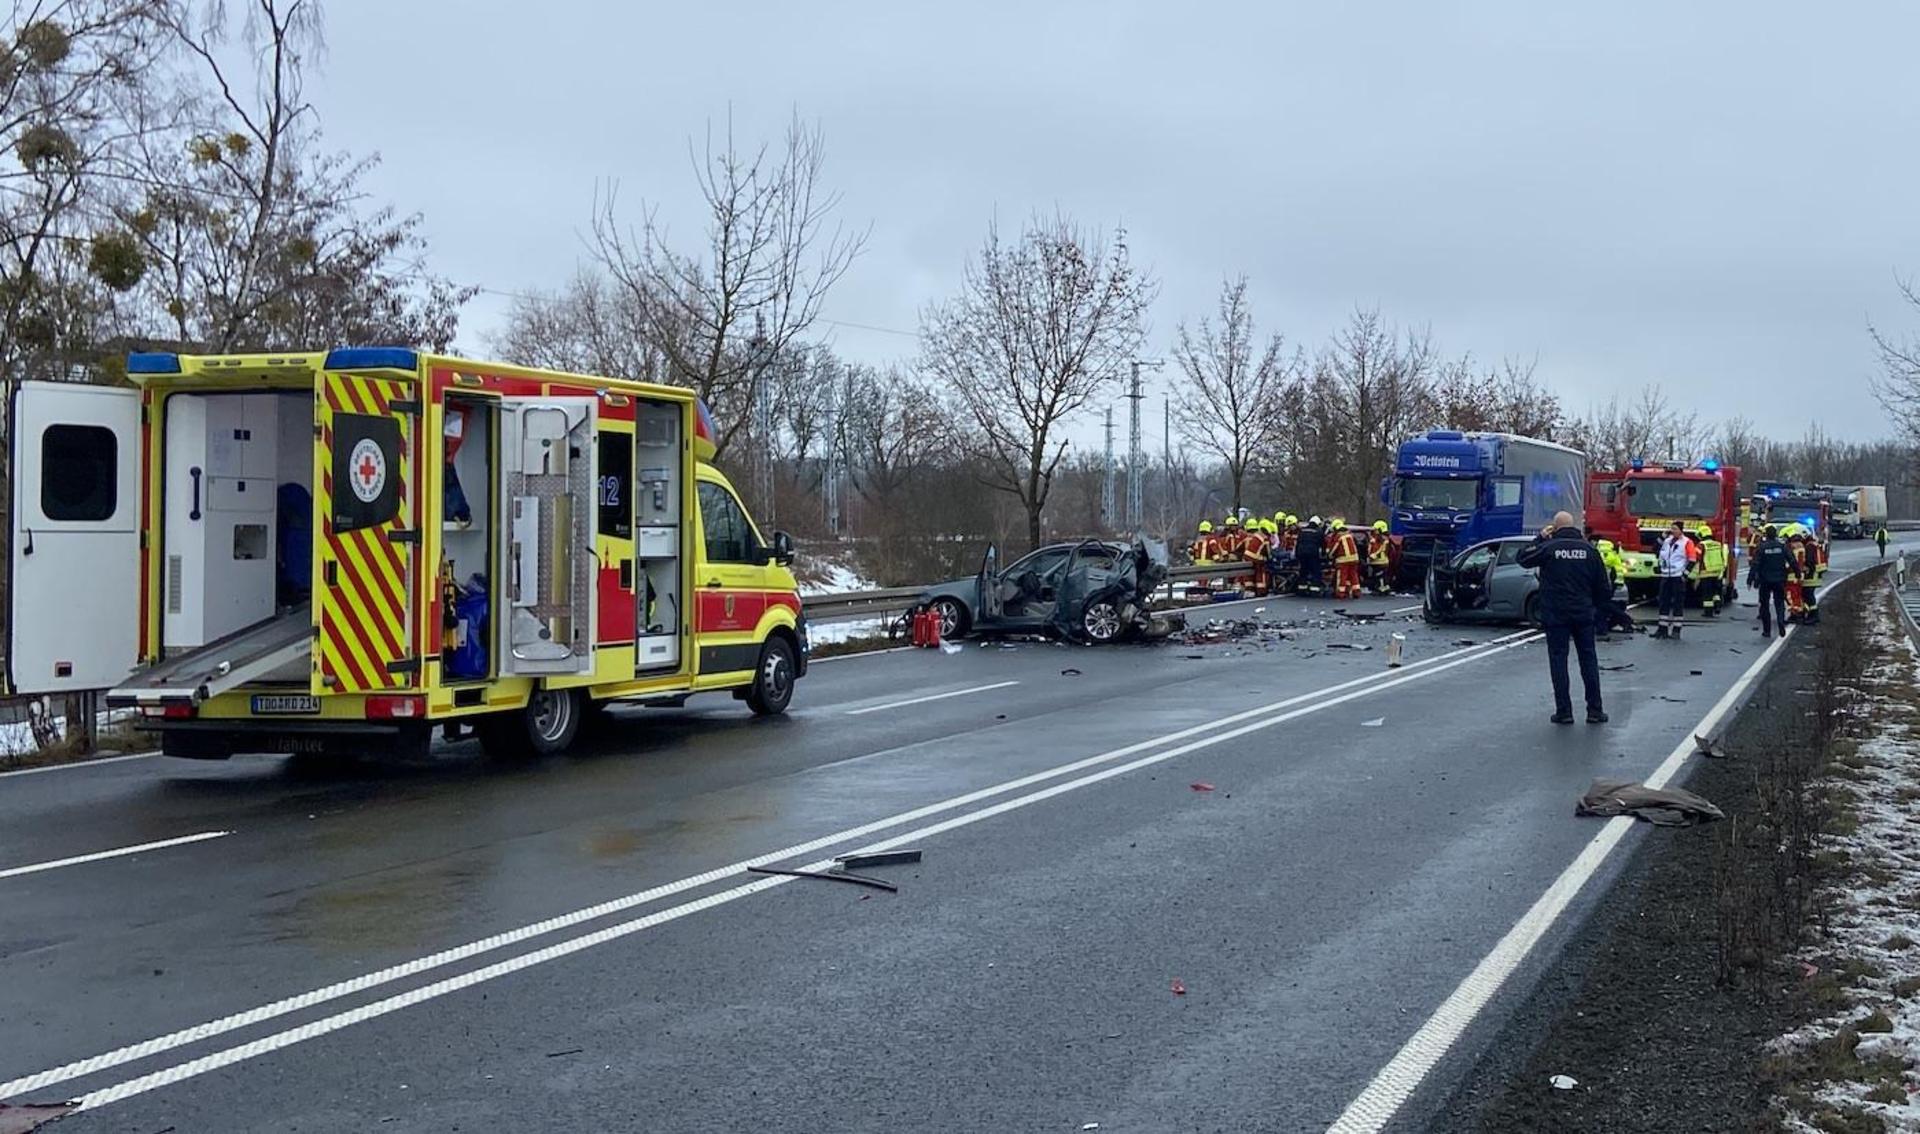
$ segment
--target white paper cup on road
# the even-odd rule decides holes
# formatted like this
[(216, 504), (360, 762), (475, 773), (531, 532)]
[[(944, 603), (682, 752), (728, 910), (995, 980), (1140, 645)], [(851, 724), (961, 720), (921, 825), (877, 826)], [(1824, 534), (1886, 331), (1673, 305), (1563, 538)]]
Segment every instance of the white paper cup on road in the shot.
[(1390, 668), (1399, 667), (1402, 663), (1406, 640), (1406, 636), (1402, 633), (1395, 633), (1391, 635), (1387, 653), (1387, 663)]

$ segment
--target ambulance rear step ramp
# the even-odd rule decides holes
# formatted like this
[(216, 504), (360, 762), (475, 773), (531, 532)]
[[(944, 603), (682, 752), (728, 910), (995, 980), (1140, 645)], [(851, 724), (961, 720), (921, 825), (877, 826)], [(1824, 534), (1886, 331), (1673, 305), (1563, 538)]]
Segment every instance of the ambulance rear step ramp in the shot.
[(272, 618), (134, 674), (125, 684), (107, 693), (110, 706), (185, 704), (195, 705), (248, 682), (264, 679), (281, 668), (307, 660), (313, 635), (310, 607), (304, 604)]

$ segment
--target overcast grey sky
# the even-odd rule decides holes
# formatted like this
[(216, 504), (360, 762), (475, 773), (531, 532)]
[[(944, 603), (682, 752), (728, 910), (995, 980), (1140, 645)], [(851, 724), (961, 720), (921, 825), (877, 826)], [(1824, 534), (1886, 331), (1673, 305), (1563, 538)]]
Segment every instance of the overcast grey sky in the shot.
[[(949, 294), (993, 215), (1008, 223), (1056, 207), (1091, 225), (1127, 225), (1137, 257), (1162, 279), (1152, 341), (1162, 354), (1177, 322), (1211, 311), (1223, 273), (1247, 273), (1260, 325), (1313, 345), (1360, 303), (1403, 325), (1428, 325), (1447, 352), (1538, 357), (1541, 375), (1574, 411), (1653, 382), (1713, 419), (1744, 411), (1769, 433), (1797, 437), (1811, 421), (1853, 438), (1886, 433), (1866, 384), (1875, 367), (1866, 321), (1914, 328), (1895, 298), (1894, 275), (1919, 272), (1920, 6), (1907, 2), (1805, 5), (1739, 3), (1469, 4), (794, 3), (676, 4), (471, 0), (458, 6), (385, 0), (332, 0), (324, 72), (309, 85), (332, 145), (385, 157), (373, 188), (404, 210), (422, 210), (439, 271), (503, 292), (559, 286), (579, 261), (596, 179), (617, 179), (630, 205), (655, 200), (680, 231), (698, 235), (686, 139), (732, 111), (742, 137), (775, 137), (794, 108), (826, 129), (829, 183), (844, 192), (847, 221), (873, 225), (869, 249), (827, 303), (833, 320), (913, 332), (923, 303)], [(876, 362), (912, 353), (912, 337), (844, 326), (825, 328), (843, 354)], [(486, 294), (467, 310), (460, 345), (477, 352), (510, 301)]]

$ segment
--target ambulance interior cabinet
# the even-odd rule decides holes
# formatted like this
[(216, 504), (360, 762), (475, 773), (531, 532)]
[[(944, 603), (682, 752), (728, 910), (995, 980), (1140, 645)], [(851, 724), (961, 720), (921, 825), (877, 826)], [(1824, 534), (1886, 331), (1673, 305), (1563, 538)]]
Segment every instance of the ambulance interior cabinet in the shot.
[(167, 399), (164, 480), (164, 571), (163, 642), (169, 650), (197, 647), (272, 617), (276, 608), (276, 500), (282, 413), (305, 410), (305, 400), (273, 393), (212, 395), (176, 394)]

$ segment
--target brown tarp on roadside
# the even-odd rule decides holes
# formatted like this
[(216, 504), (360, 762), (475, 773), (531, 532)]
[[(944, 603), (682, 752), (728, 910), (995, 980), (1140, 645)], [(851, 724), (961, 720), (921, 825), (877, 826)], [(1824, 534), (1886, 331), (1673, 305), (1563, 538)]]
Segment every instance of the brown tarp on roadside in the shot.
[(1724, 819), (1724, 813), (1708, 800), (1679, 788), (1653, 789), (1631, 781), (1596, 779), (1576, 805), (1576, 815), (1610, 817), (1630, 814), (1644, 821), (1663, 826), (1684, 826)]

